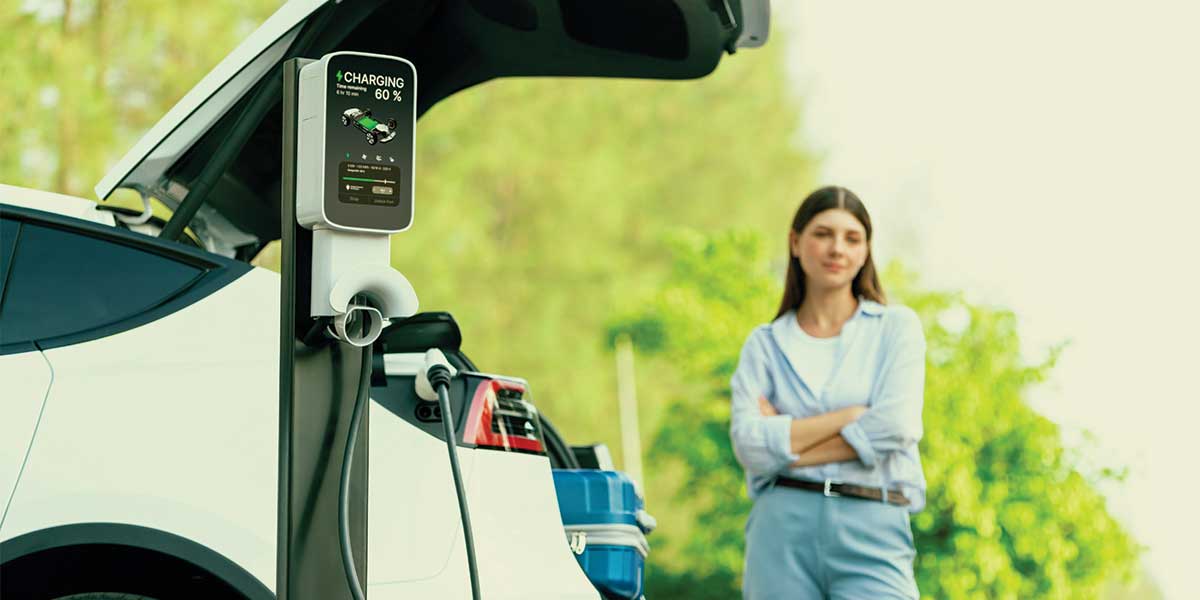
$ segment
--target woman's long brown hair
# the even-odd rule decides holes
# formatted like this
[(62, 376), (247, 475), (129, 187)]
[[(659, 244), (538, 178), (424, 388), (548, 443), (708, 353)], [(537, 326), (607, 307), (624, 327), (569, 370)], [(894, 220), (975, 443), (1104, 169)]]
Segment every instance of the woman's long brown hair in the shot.
[[(845, 209), (857, 218), (864, 227), (867, 241), (868, 255), (863, 266), (852, 282), (852, 294), (883, 304), (886, 304), (886, 297), (879, 282), (871, 248), (872, 232), (871, 220), (865, 206), (855, 194), (846, 188), (835, 186), (828, 186), (816, 190), (807, 197), (796, 212), (790, 229), (800, 234), (808, 223), (818, 214), (829, 209)], [(805, 276), (798, 257), (792, 256), (790, 242), (787, 249), (789, 260), (783, 295), (776, 318), (799, 307), (805, 298)]]

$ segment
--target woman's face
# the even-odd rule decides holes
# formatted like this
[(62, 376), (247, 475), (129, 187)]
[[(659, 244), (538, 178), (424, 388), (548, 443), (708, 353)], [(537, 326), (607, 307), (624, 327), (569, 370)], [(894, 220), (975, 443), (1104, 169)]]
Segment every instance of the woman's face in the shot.
[(819, 213), (809, 221), (799, 235), (794, 231), (788, 232), (792, 255), (798, 257), (805, 276), (807, 289), (834, 289), (850, 286), (867, 259), (869, 252), (865, 229), (860, 221), (849, 211), (842, 209), (829, 209)]

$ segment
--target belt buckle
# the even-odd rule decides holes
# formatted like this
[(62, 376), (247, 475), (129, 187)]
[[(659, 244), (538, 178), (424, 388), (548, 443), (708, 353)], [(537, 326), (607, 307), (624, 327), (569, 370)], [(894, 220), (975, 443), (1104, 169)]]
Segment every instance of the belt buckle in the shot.
[(836, 482), (830, 479), (824, 479), (824, 488), (823, 492), (824, 496), (829, 497), (841, 497), (843, 494), (831, 490), (831, 485), (835, 483), (839, 484), (842, 482)]

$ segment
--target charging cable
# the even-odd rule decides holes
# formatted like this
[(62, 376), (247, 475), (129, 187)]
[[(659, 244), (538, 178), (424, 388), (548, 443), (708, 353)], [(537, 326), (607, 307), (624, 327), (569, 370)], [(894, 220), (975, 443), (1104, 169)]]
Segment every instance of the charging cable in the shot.
[(422, 383), (428, 383), (435, 391), (440, 404), (445, 441), (447, 445), (452, 474), (457, 494), (463, 528), (473, 600), (480, 600), (480, 594), (475, 550), (466, 494), (459, 463), (454, 422), (449, 401), (448, 387), (452, 377), (452, 369), (439, 349), (430, 349), (426, 354), (426, 382), (422, 382), (420, 377), (417, 378), (417, 390), (420, 397), (427, 398), (422, 392), (427, 392), (428, 388), (422, 389)]
[[(453, 375), (452, 368), (438, 349), (431, 349), (426, 354), (426, 369), (417, 380), (418, 395), (426, 399), (430, 387), (435, 391), (440, 405), (444, 432), (463, 528), (473, 600), (480, 600), (476, 555), (466, 494), (458, 458), (456, 438), (448, 388)], [(353, 409), (341, 468), (338, 500), (339, 512), (339, 537), (342, 561), (350, 591), (354, 600), (365, 600), (363, 589), (359, 580), (351, 548), (349, 529), (349, 490), (354, 451), (365, 405), (369, 394), (372, 363), (372, 345), (363, 346), (358, 392)]]
[(352, 413), (341, 469), (338, 500), (339, 518), (339, 537), (342, 561), (349, 587), (354, 600), (365, 600), (363, 589), (358, 577), (353, 555), (349, 530), (349, 499), (350, 477), (355, 446), (370, 386), (372, 362), (372, 345), (367, 345), (362, 348), (362, 361), (360, 370), (359, 387)]

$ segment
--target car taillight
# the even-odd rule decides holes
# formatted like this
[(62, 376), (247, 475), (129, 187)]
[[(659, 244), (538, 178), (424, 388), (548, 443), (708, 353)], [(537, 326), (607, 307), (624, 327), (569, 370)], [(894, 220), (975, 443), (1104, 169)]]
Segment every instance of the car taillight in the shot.
[(465, 425), (463, 441), (484, 448), (542, 454), (546, 454), (540, 437), (537, 411), (533, 405), (523, 400), (526, 390), (522, 384), (512, 381), (490, 379), (479, 384), (475, 391)]

